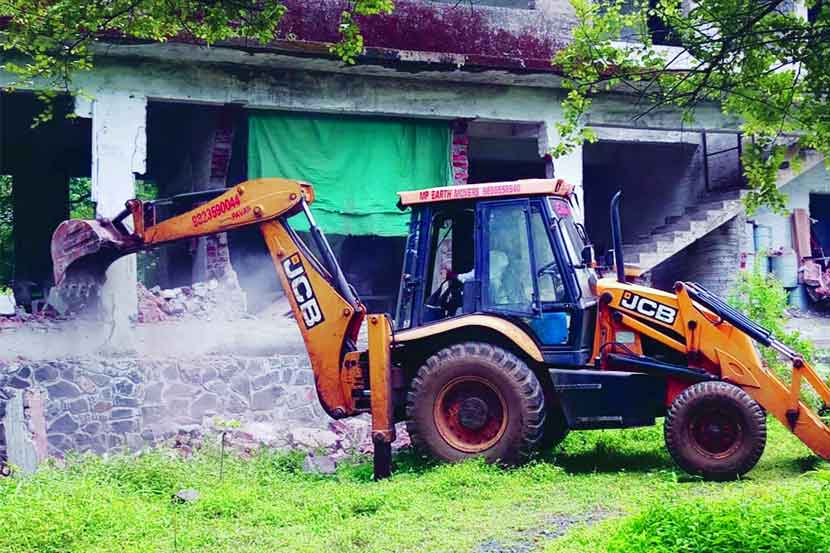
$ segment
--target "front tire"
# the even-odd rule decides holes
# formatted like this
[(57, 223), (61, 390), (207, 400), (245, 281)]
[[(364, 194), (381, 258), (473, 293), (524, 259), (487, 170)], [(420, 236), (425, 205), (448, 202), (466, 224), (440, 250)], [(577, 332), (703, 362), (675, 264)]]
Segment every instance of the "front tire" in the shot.
[(763, 409), (744, 390), (725, 382), (703, 382), (691, 386), (678, 395), (672, 403), (665, 419), (664, 434), (667, 449), (679, 466), (688, 473), (702, 476), (709, 480), (722, 481), (736, 479), (753, 468), (763, 453), (766, 441), (766, 421)]
[(525, 460), (541, 440), (545, 419), (545, 406), (542, 388), (538, 380), (523, 361), (504, 349), (485, 343), (467, 342), (445, 348), (428, 358), (412, 382), (407, 398), (407, 428), (415, 446), (444, 461), (457, 462), (471, 457), (482, 456), (488, 462), (514, 464)]

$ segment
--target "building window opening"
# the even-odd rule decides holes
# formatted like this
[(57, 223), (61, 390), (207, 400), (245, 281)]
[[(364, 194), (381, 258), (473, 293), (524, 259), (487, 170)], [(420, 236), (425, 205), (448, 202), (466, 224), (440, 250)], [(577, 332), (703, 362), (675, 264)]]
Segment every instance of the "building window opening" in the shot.
[(807, 19), (809, 23), (814, 24), (823, 16), (826, 17), (825, 3), (824, 0), (815, 0), (811, 6), (807, 8)]
[(801, 257), (800, 277), (805, 286), (808, 294), (820, 309), (825, 310), (830, 304), (830, 194), (822, 194), (812, 193), (809, 197), (809, 216), (807, 217), (803, 209), (796, 209), (793, 216), (794, 243), (804, 245), (795, 247)]
[(11, 175), (0, 175), (0, 290), (7, 290), (11, 287), (14, 271), (14, 227), (12, 190), (13, 182)]
[(657, 45), (672, 46), (681, 46), (682, 44), (680, 39), (676, 32), (671, 28), (661, 16), (659, 12), (660, 8), (658, 0), (649, 0), (649, 13), (647, 21), (647, 27), (653, 43)]

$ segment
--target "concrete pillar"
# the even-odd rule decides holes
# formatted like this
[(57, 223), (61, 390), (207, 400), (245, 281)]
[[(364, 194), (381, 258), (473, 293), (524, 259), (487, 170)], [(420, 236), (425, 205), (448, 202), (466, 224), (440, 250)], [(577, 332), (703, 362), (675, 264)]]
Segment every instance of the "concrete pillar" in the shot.
[[(97, 202), (97, 215), (104, 217), (113, 217), (123, 210), (127, 200), (135, 196), (135, 173), (146, 173), (146, 98), (121, 92), (99, 94), (92, 103), (92, 199)], [(121, 259), (112, 264), (107, 272), (107, 281), (102, 292), (102, 302), (107, 318), (114, 323), (110, 341), (112, 346), (127, 345), (129, 338), (125, 333), (129, 328), (129, 320), (137, 314), (137, 272), (135, 254)]]
[[(574, 217), (576, 221), (584, 224), (585, 209), (584, 204), (583, 175), (583, 149), (580, 145), (567, 155), (551, 160), (550, 167), (552, 174), (546, 175), (551, 178), (562, 178), (574, 185), (577, 200), (574, 212)], [(540, 125), (539, 141), (540, 157), (546, 157), (559, 142), (559, 136), (553, 123), (545, 122)]]
[[(211, 180), (211, 167), (212, 151), (216, 129), (216, 115), (213, 109), (189, 111), (190, 119), (190, 136), (189, 145), (185, 147), (188, 151), (179, 175), (176, 185), (180, 191), (201, 191), (213, 188)], [(205, 281), (208, 277), (208, 240), (215, 244), (216, 238), (200, 238), (195, 241), (195, 248), (191, 268), (191, 282)]]
[(47, 455), (46, 427), (42, 393), (35, 388), (25, 390), (15, 390), (11, 398), (5, 404), (5, 415), (2, 421), (5, 434), (6, 457), (5, 462), (21, 470), (23, 474), (31, 474), (35, 472), (40, 463), (46, 459)]
[[(241, 110), (240, 106), (225, 106), (216, 116), (215, 126), (212, 136), (212, 141), (210, 153), (210, 172), (208, 185), (212, 189), (223, 188), (227, 186), (234, 139), (240, 117)], [(197, 254), (197, 264), (193, 271), (202, 271), (199, 280), (231, 278), (236, 283), (236, 276), (231, 265), (228, 240), (226, 232), (204, 238), (204, 259), (200, 260)], [(201, 246), (197, 253), (202, 254)]]

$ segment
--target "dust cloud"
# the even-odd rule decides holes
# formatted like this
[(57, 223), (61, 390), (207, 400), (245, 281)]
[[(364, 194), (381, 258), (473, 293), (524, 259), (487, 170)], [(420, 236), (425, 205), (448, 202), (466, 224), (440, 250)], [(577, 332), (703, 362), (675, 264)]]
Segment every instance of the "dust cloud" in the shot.
[(23, 325), (0, 330), (0, 358), (48, 359), (97, 355), (132, 355), (142, 357), (191, 357), (205, 355), (260, 356), (301, 353), (305, 352), (300, 332), (293, 318), (279, 317), (245, 318), (237, 320), (175, 320), (141, 324), (130, 324), (128, 329), (120, 331), (127, 333), (127, 341), (116, 343), (111, 341), (113, 329), (111, 323), (91, 321), (57, 321), (46, 324)]

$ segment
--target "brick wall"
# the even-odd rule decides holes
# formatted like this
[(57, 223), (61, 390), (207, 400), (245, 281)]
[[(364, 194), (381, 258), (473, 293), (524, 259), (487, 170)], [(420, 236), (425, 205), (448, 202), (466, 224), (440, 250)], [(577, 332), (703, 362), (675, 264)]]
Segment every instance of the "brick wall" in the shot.
[(469, 174), (469, 138), (467, 132), (467, 124), (464, 122), (455, 122), (452, 127), (452, 136), (451, 159), (453, 174), (453, 184), (458, 185), (468, 184)]
[(224, 233), (213, 235), (205, 237), (205, 260), (206, 278), (221, 280), (234, 270), (231, 265), (227, 234)]

